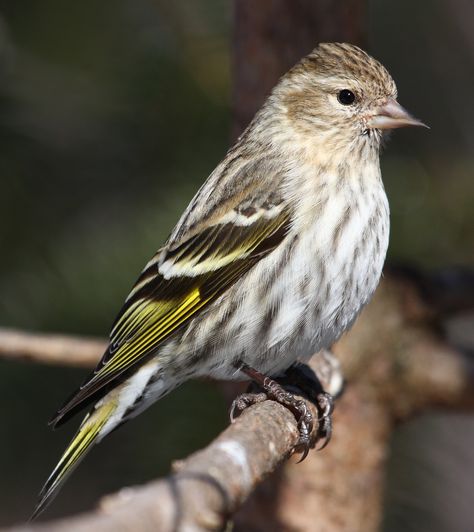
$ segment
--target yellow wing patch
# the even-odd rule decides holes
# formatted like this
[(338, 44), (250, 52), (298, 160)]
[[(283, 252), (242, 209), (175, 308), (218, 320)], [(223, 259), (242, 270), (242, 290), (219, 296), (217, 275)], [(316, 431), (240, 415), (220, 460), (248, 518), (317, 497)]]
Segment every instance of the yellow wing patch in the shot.
[(204, 307), (219, 297), (245, 272), (280, 243), (285, 236), (289, 221), (288, 213), (282, 211), (273, 219), (262, 217), (250, 225), (238, 226), (229, 223), (210, 227), (172, 250), (168, 250), (165, 260), (183, 264), (187, 262), (200, 270), (196, 275), (179, 274), (170, 277), (160, 274), (158, 261), (151, 261), (140, 277), (116, 320), (111, 333), (109, 348), (94, 372), (74, 396), (58, 412), (50, 423), (56, 424), (92, 396), (96, 399), (110, 382), (149, 355), (155, 353), (160, 344)]
[[(101, 369), (97, 375), (105, 375), (126, 369), (140, 354), (146, 352), (151, 345), (156, 345), (164, 337), (175, 329), (191, 314), (195, 312), (209, 300), (201, 297), (199, 288), (194, 288), (184, 300), (177, 305), (172, 302), (159, 302), (148, 301), (146, 305), (135, 312), (132, 321), (141, 323), (140, 327), (132, 340), (123, 344), (117, 351), (112, 359)], [(129, 330), (125, 321), (125, 332)]]

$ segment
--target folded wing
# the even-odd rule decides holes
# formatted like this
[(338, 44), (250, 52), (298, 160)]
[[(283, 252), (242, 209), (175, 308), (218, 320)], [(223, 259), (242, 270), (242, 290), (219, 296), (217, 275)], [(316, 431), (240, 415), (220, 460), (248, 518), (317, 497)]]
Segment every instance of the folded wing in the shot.
[(111, 331), (109, 347), (95, 370), (81, 387), (56, 414), (51, 421), (55, 426), (62, 423), (79, 409), (105, 395), (115, 381), (126, 376), (134, 368), (148, 357), (156, 353), (159, 346), (175, 332), (203, 309), (223, 294), (247, 271), (282, 242), (285, 237), (290, 221), (288, 209), (273, 193), (271, 199), (261, 197), (254, 205), (248, 200), (242, 201), (211, 225), (203, 227), (188, 238), (182, 238), (158, 252), (145, 268), (131, 292), (117, 318)]

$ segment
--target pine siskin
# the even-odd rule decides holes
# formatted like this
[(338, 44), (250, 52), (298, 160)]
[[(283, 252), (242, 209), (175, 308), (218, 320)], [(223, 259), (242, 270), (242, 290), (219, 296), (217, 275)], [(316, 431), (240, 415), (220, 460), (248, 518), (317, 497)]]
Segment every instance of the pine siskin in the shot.
[(378, 285), (387, 248), (389, 233), (389, 208), (381, 178), (379, 152), (383, 130), (423, 124), (408, 114), (397, 102), (396, 84), (382, 65), (354, 45), (323, 43), (282, 77), (254, 119), (194, 197), (165, 244), (146, 265), (116, 319), (110, 335), (110, 345), (94, 372), (50, 421), (56, 427), (87, 405), (94, 404), (43, 488), (34, 516), (41, 512), (93, 444), (189, 378), (201, 376), (241, 380), (280, 375), (298, 360), (306, 360), (315, 352), (332, 344), (349, 328)]

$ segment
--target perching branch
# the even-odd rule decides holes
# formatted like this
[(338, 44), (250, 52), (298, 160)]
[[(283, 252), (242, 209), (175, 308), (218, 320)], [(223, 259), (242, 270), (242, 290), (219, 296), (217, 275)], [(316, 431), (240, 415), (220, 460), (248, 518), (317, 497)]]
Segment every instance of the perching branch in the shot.
[[(12, 529), (16, 531), (81, 532), (102, 532), (137, 531), (144, 532), (207, 531), (222, 530), (229, 518), (262, 480), (289, 456), (299, 437), (294, 416), (287, 409), (272, 401), (266, 401), (248, 409), (212, 443), (205, 449), (174, 465), (176, 473), (165, 479), (156, 481), (141, 487), (125, 489), (117, 494), (103, 499), (98, 509), (88, 514), (45, 524), (33, 524)], [(316, 408), (311, 406), (313, 415), (317, 416)]]
[[(346, 392), (338, 402), (334, 417), (335, 433), (330, 445), (321, 453), (312, 452), (302, 464), (288, 463), (280, 473), (262, 484), (264, 478), (286, 460), (298, 438), (294, 417), (278, 404), (268, 401), (252, 407), (205, 449), (180, 463), (174, 475), (142, 487), (125, 490), (105, 500), (95, 512), (45, 525), (37, 524), (11, 530), (93, 531), (124, 530), (190, 530), (205, 531), (222, 529), (230, 516), (235, 521), (237, 529), (246, 530), (263, 521), (269, 529), (290, 529), (313, 530), (316, 519), (320, 530), (355, 530), (376, 531), (380, 522), (383, 479), (389, 439), (395, 423), (433, 405), (474, 411), (473, 365), (468, 356), (446, 344), (435, 328), (433, 307), (427, 306), (412, 279), (389, 276), (383, 280), (373, 300), (352, 329), (335, 348), (349, 384)], [(240, 508), (250, 494), (249, 500)]]

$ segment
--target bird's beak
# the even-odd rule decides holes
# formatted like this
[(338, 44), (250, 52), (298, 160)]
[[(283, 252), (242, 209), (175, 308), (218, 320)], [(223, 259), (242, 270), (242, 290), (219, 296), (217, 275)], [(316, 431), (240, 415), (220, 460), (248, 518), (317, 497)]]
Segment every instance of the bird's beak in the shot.
[(378, 129), (393, 129), (408, 126), (419, 126), (429, 128), (425, 124), (412, 116), (393, 98), (388, 98), (381, 106), (377, 108), (375, 114), (368, 119), (368, 124), (369, 128)]

